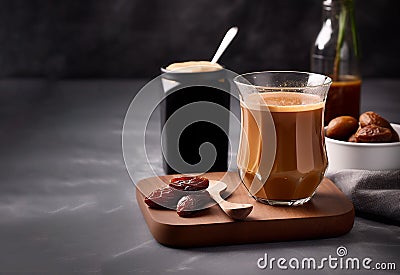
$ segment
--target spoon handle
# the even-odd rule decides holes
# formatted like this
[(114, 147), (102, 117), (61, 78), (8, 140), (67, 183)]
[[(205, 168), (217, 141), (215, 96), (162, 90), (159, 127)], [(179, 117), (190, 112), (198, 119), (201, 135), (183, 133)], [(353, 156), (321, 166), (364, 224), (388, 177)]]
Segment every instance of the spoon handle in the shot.
[(242, 220), (246, 218), (250, 213), (254, 207), (250, 204), (245, 204), (235, 203), (229, 202), (223, 199), (220, 194), (220, 190), (213, 189), (215, 190), (209, 190), (209, 193), (212, 199), (217, 202), (220, 207), (227, 215), (236, 220)]
[(233, 27), (228, 30), (223, 39), (211, 62), (212, 63), (217, 63), (217, 62), (225, 50), (231, 42), (236, 35), (238, 31), (238, 29), (237, 27)]

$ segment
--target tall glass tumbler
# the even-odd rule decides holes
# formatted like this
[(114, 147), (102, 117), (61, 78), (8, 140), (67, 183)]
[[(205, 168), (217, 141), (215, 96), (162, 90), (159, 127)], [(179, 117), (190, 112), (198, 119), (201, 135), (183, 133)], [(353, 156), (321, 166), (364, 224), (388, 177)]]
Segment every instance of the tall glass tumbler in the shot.
[(240, 177), (249, 192), (257, 201), (273, 205), (300, 205), (310, 200), (323, 177), (328, 164), (325, 148), (323, 123), (324, 119), (324, 109), (327, 93), (332, 81), (329, 77), (319, 74), (289, 71), (272, 71), (243, 74), (233, 79), (239, 90), (241, 111), (241, 134), (237, 161)]

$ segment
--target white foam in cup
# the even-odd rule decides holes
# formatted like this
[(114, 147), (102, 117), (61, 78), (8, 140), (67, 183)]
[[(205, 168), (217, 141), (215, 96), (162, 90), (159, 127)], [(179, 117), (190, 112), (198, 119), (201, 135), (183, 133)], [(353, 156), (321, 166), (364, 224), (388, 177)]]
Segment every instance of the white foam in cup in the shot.
[(179, 72), (187, 72), (191, 73), (198, 72), (208, 72), (217, 71), (222, 69), (224, 68), (220, 65), (216, 63), (212, 63), (209, 61), (189, 61), (187, 62), (180, 62), (174, 63), (166, 67), (166, 71)]

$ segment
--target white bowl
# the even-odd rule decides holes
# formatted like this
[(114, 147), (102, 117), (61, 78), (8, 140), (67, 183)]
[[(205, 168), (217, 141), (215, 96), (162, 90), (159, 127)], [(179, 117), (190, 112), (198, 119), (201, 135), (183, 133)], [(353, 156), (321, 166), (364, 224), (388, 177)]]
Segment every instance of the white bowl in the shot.
[[(336, 140), (326, 137), (325, 136), (326, 147), (329, 165), (328, 166), (328, 171), (335, 171), (343, 169), (353, 169), (376, 170), (400, 169), (400, 142), (386, 143), (355, 143)], [(391, 124), (394, 129), (400, 134), (400, 125), (396, 124)]]

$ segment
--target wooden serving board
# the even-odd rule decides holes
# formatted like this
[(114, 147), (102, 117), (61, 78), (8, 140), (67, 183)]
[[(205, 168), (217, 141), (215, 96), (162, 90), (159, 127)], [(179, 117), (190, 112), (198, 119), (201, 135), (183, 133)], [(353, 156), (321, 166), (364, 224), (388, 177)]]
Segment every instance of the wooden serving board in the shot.
[(174, 247), (188, 247), (222, 245), (267, 242), (297, 240), (323, 238), (340, 236), (350, 231), (354, 221), (354, 209), (352, 204), (338, 188), (328, 179), (324, 178), (311, 201), (301, 206), (290, 207), (265, 205), (254, 200), (241, 183), (237, 173), (229, 172), (215, 172), (202, 175), (210, 179), (217, 180), (223, 179), (228, 186), (228, 190), (233, 187), (239, 186), (226, 200), (241, 203), (251, 203), (254, 207), (249, 216), (244, 221), (235, 221), (230, 218), (216, 205), (201, 211), (198, 215), (188, 218), (179, 217), (174, 210), (161, 210), (149, 208), (144, 202), (144, 197), (159, 186), (168, 183), (169, 179), (178, 175), (173, 175), (148, 178), (137, 183), (136, 192), (137, 200), (146, 222), (154, 238), (163, 245)]

